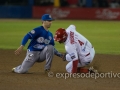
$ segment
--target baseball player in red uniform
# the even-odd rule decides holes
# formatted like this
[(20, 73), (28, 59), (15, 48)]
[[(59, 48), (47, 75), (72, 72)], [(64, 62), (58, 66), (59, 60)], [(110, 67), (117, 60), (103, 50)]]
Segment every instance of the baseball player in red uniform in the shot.
[(69, 62), (66, 66), (66, 68), (67, 72), (71, 73), (84, 72), (89, 72), (89, 71), (93, 72), (97, 72), (93, 67), (88, 69), (83, 68), (88, 65), (92, 62), (95, 55), (95, 51), (93, 46), (92, 45), (89, 40), (82, 35), (76, 31), (76, 27), (74, 25), (70, 25), (66, 30), (63, 28), (59, 28), (56, 32), (54, 38), (54, 40), (60, 43), (64, 43), (66, 52), (66, 56), (65, 57), (68, 62)]

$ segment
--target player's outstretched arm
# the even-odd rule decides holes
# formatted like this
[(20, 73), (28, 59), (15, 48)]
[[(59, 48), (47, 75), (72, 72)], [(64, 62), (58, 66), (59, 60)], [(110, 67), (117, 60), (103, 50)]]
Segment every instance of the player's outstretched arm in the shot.
[(62, 58), (63, 56), (63, 54), (57, 51), (55, 47), (54, 49), (54, 54), (57, 56)]
[(23, 50), (24, 46), (22, 45), (16, 50), (15, 51), (15, 55), (19, 55)]
[(63, 54), (59, 52), (54, 48), (54, 54), (59, 57), (62, 58), (63, 61), (66, 61), (66, 53)]
[(23, 39), (20, 47), (15, 51), (15, 55), (19, 55), (22, 51), (25, 45), (30, 38), (31, 38), (29, 34), (26, 34)]

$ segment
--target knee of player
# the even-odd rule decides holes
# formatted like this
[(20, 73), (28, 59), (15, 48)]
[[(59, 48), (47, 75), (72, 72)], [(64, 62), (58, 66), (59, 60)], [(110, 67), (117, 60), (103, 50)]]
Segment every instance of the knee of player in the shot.
[(72, 61), (72, 60), (69, 54), (66, 54), (66, 60), (68, 61)]
[(77, 57), (72, 59), (70, 55), (68, 54), (66, 54), (66, 59), (67, 61), (71, 61), (78, 60), (78, 58)]
[(52, 45), (47, 45), (47, 49), (50, 51), (54, 51), (54, 46)]
[(69, 73), (71, 73), (72, 69), (72, 67), (70, 67), (67, 63), (66, 67), (66, 71)]

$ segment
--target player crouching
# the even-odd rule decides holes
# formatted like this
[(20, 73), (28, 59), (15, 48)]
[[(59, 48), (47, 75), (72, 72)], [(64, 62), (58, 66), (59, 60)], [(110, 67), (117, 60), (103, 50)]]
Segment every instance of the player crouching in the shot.
[(66, 66), (66, 69), (68, 73), (89, 73), (87, 72), (95, 73), (98, 71), (96, 70), (92, 67), (88, 68), (84, 68), (87, 66), (92, 62), (95, 55), (95, 51), (94, 48), (88, 39), (86, 38), (81, 34), (76, 31), (76, 27), (74, 25), (70, 25), (67, 29), (61, 28), (58, 29), (55, 33), (54, 40), (60, 43), (64, 43), (65, 47), (66, 53), (63, 58), (69, 62)]

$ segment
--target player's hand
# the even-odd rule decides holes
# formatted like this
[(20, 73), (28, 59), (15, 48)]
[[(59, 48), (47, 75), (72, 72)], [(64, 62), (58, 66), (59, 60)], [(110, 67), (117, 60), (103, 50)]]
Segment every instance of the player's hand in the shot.
[(24, 47), (24, 46), (21, 45), (15, 52), (15, 55), (19, 55), (22, 51)]
[(62, 58), (63, 61), (66, 61), (66, 53), (64, 53), (61, 58)]

